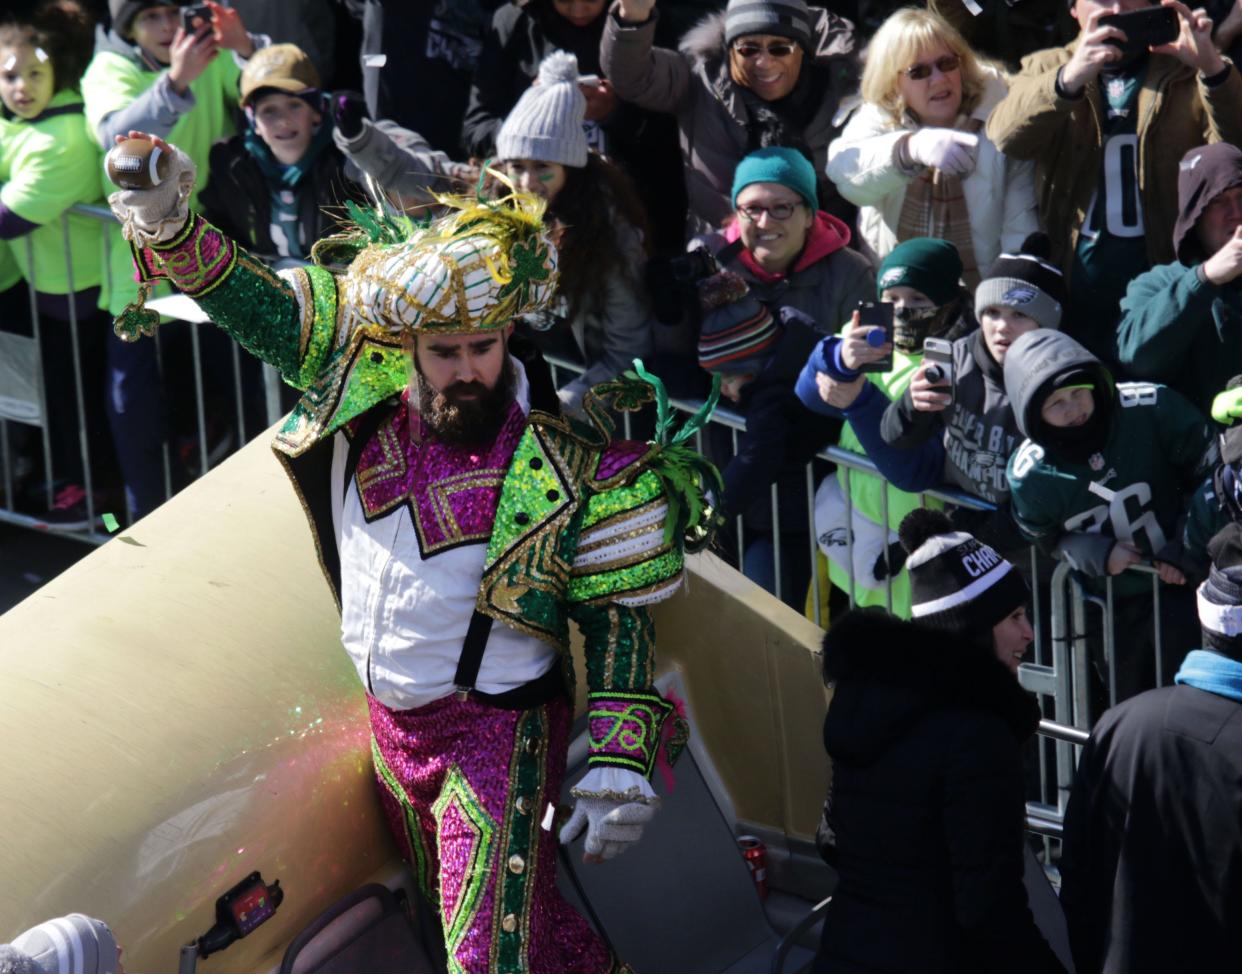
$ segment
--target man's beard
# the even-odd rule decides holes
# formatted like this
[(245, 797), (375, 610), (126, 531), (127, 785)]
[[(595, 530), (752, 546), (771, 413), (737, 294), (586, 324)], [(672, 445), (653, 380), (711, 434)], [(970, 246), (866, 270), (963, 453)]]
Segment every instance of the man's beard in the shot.
[[(443, 442), (451, 444), (488, 444), (496, 438), (507, 416), (513, 399), (516, 379), (512, 365), (507, 360), (494, 387), (490, 390), (480, 382), (456, 382), (440, 391), (432, 389), (420, 372), (418, 384), (418, 411), (428, 431)], [(461, 394), (472, 394), (475, 398), (461, 399)]]

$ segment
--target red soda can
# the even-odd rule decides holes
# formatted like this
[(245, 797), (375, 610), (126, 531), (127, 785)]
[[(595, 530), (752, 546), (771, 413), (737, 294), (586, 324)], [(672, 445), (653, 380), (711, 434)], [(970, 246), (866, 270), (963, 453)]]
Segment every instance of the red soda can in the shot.
[(766, 899), (768, 892), (766, 872), (766, 847), (760, 839), (751, 835), (738, 836), (737, 842), (748, 867), (758, 895), (760, 899)]

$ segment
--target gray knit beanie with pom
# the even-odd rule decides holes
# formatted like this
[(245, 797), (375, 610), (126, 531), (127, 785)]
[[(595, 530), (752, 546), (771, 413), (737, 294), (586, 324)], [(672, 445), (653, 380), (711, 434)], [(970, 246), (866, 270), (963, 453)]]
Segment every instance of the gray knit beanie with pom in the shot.
[(500, 160), (527, 159), (555, 163), (576, 168), (586, 167), (589, 149), (583, 125), (587, 102), (578, 85), (578, 66), (576, 56), (562, 51), (554, 51), (540, 64), (537, 82), (525, 91), (500, 128), (496, 141), (496, 155)]

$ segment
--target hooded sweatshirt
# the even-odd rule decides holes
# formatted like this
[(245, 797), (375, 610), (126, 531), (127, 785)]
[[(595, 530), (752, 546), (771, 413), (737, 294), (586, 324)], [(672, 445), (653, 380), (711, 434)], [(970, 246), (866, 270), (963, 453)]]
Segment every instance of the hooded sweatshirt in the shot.
[[(1117, 540), (1132, 544), (1148, 559), (1156, 558), (1178, 565), (1181, 559), (1179, 522), (1186, 510), (1190, 493), (1210, 467), (1215, 444), (1210, 424), (1183, 396), (1165, 386), (1149, 383), (1114, 383), (1108, 370), (1076, 341), (1062, 333), (1041, 328), (1020, 337), (1008, 350), (1004, 365), (1005, 382), (1019, 431), (1027, 438), (1010, 459), (1007, 471), (1014, 517), (1024, 536), (1090, 577), (1092, 590), (1102, 591), (1109, 553)], [(1051, 381), (1072, 370), (1085, 370), (1094, 385), (1096, 415), (1101, 416), (1096, 447), (1084, 456), (1058, 443), (1058, 434), (1040, 418), (1040, 409), (1051, 391)], [(1115, 578), (1115, 593), (1124, 596), (1150, 592), (1150, 580), (1136, 572)]]
[(1172, 239), (1178, 261), (1153, 268), (1133, 279), (1121, 304), (1122, 317), (1117, 329), (1115, 355), (1118, 362), (1133, 377), (1168, 383), (1207, 413), (1213, 398), (1237, 372), (1242, 357), (1242, 279), (1219, 285), (1209, 282), (1202, 271), (1207, 256), (1200, 245), (1195, 227), (1207, 206), (1227, 190), (1242, 184), (1242, 151), (1222, 142), (1189, 152), (1180, 164), (1178, 190), (1179, 212)]
[[(195, 163), (199, 174), (189, 201), (191, 209), (198, 210), (198, 193), (207, 182), (209, 151), (215, 141), (234, 134), (240, 67), (228, 52), (221, 52), (190, 85), (185, 95), (178, 95), (169, 83), (167, 68), (153, 69), (139, 49), (113, 32), (97, 35), (96, 52), (81, 82), (88, 127), (100, 145), (110, 149), (113, 135), (133, 128), (159, 135), (185, 152)], [(104, 233), (104, 279), (100, 305), (117, 315), (134, 297), (134, 272), (130, 248), (121, 236), (119, 224), (109, 224)], [(104, 196), (117, 190), (100, 166), (99, 176)]]

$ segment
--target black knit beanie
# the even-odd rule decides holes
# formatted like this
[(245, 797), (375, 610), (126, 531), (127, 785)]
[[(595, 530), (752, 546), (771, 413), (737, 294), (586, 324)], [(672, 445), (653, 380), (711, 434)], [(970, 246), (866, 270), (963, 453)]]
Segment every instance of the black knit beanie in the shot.
[(966, 532), (956, 531), (944, 512), (920, 508), (906, 515), (899, 528), (900, 541), (909, 554), (906, 563), (910, 581), (913, 619), (921, 624), (965, 635), (990, 635), (991, 629), (1028, 600), (1027, 585), (1014, 566), (993, 549)]
[(151, 7), (172, 6), (182, 6), (186, 4), (186, 0), (109, 0), (109, 10), (112, 22), (112, 28), (115, 33), (123, 38), (130, 39), (130, 28), (134, 19), (143, 10)]
[(1049, 261), (1050, 244), (1046, 235), (1036, 232), (1028, 236), (1018, 253), (1001, 254), (988, 269), (975, 292), (976, 317), (980, 318), (987, 307), (1010, 307), (1037, 321), (1041, 327), (1056, 329), (1060, 326), (1064, 306), (1068, 298), (1063, 273)]

